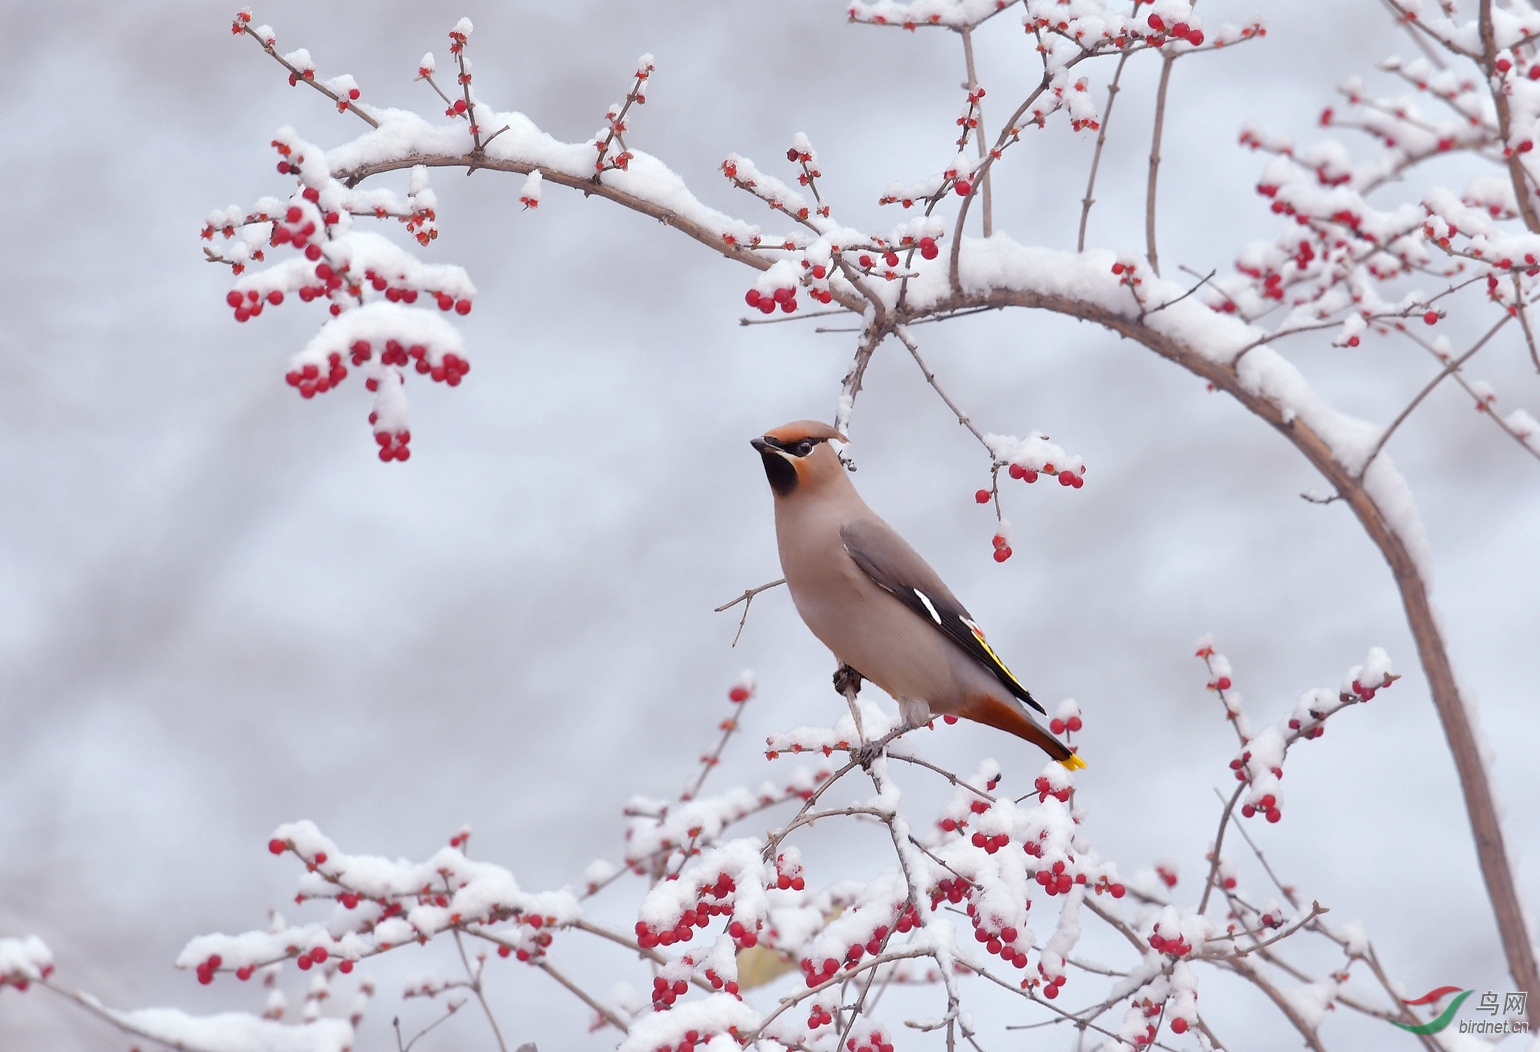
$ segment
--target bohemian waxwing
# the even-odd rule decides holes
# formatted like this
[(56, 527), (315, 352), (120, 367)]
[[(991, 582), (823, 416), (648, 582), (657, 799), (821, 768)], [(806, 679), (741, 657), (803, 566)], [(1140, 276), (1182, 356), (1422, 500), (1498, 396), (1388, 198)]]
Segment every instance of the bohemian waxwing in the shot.
[(760, 453), (773, 494), (778, 547), (787, 586), (801, 618), (843, 666), (876, 684), (898, 702), (904, 724), (917, 727), (938, 715), (955, 715), (1002, 729), (1031, 742), (1069, 769), (1084, 767), (1084, 761), (1030, 718), (1022, 704), (1044, 711), (993, 650), (970, 615), (934, 571), (858, 494), (830, 441), (848, 442), (840, 432), (819, 421), (798, 421), (773, 430), (750, 442)]

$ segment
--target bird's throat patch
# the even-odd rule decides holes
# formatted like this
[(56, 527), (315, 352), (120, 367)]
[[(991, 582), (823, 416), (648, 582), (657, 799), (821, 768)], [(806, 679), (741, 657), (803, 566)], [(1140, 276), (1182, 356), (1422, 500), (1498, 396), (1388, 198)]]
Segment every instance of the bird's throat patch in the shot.
[(779, 453), (772, 450), (763, 450), (761, 454), (768, 481), (775, 493), (780, 496), (787, 496), (796, 489), (799, 481), (797, 470), (794, 465)]

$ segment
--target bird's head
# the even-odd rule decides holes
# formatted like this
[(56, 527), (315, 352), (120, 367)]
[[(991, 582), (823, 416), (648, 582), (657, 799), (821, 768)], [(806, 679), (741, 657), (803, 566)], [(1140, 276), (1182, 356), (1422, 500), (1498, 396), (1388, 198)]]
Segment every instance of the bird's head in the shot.
[(828, 443), (832, 440), (844, 443), (849, 440), (835, 428), (818, 421), (799, 421), (783, 425), (751, 441), (751, 445), (760, 452), (770, 485), (778, 497), (786, 497), (795, 492), (815, 490), (844, 479), (844, 468), (837, 453)]

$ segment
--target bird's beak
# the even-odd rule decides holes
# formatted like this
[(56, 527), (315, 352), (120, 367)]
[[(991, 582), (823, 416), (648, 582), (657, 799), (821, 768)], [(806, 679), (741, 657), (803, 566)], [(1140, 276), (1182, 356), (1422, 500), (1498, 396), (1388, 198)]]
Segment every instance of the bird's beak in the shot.
[(780, 455), (784, 458), (790, 459), (783, 450), (764, 437), (760, 437), (751, 440), (751, 446), (764, 455), (775, 453)]

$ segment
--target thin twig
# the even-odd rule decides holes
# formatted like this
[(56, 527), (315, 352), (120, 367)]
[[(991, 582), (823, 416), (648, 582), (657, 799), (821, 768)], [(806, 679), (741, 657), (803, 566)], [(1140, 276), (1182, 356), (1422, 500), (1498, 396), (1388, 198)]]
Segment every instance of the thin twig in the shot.
[(901, 325), (894, 333), (909, 351), (919, 367), (927, 382), (952, 412), (960, 424), (969, 430), (985, 449), (994, 455), (983, 434), (974, 424), (969, 416), (963, 412), (938, 384), (933, 373), (919, 353), (917, 345), (907, 333)]
[[(462, 1004), (451, 1001), (446, 1006), (445, 1014), (421, 1030), (403, 1045), (401, 1039), (401, 1032), (399, 1022), (399, 1017), (393, 1018), (392, 1023), (397, 1038), (398, 1052), (410, 1052), (411, 1048), (424, 1036), (456, 1014)], [(192, 1046), (186, 1046), (177, 1041), (170, 1046), (179, 1050), (186, 1049), (190, 1050)]]
[(625, 1034), (629, 1031), (628, 1025), (614, 1012), (603, 1005), (569, 979), (552, 965), (547, 959), (541, 958), (533, 963), (580, 999), (608, 1022)]
[(1401, 424), (1444, 379), (1455, 373), (1512, 319), (1513, 315), (1505, 312), (1501, 319), (1491, 328), (1466, 352), (1458, 358), (1450, 361), (1440, 373), (1429, 381), (1383, 432), (1358, 472), (1357, 477), (1362, 480), (1385, 445)]
[(490, 1025), (500, 1052), (508, 1052), (499, 1026), (482, 990), (480, 969), (473, 970), (463, 945), (462, 934), (457, 928), (452, 931), (457, 949), (469, 981), (466, 985), (472, 990), (481, 1005)]
[(723, 605), (715, 608), (713, 612), (723, 612), (742, 602), (744, 606), (743, 614), (733, 641), (732, 646), (736, 647), (745, 625), (752, 599), (760, 592), (785, 584), (785, 577), (772, 582), (746, 590), (743, 594)]
[(1205, 912), (1211, 894), (1214, 889), (1221, 863), (1221, 851), (1225, 833), (1230, 821), (1234, 808), (1247, 785), (1243, 782), (1236, 789), (1223, 809), (1212, 854), (1210, 868), (1203, 894), (1196, 910), (1200, 916)]
[(337, 105), (353, 113), (372, 127), (379, 128), (379, 122), (350, 100), (346, 99), (317, 81), (313, 75), (307, 76), (304, 71), (296, 67), (276, 51), (275, 46), (267, 43), (253, 30), (247, 21), (239, 20), (235, 23), (247, 34), (257, 41), (263, 49), (290, 73), (297, 83), (306, 83), (330, 99)]
[(1166, 53), (1164, 59), (1156, 99), (1151, 149), (1149, 157), (1145, 222), (1148, 261), (1156, 276), (1160, 275), (1156, 242), (1156, 195), (1158, 170), (1160, 162), (1160, 151), (1168, 89), (1172, 68), (1177, 56), (1173, 53)]
[[(800, 321), (806, 319), (849, 313), (847, 307), (834, 309), (804, 312), (776, 317), (756, 318), (740, 317), (739, 322), (740, 326), (764, 325)], [(860, 331), (858, 328), (847, 331)]]
[[(976, 75), (972, 39), (972, 26), (964, 26), (959, 32), (963, 45), (967, 75), (965, 89), (971, 93), (977, 90), (979, 86)], [(986, 168), (982, 177), (982, 208), (981, 219), (983, 236), (987, 238), (993, 234), (992, 217), (992, 192), (989, 172)], [(986, 151), (984, 121), (981, 102), (974, 102), (978, 121), (975, 130), (978, 153), (980, 158), (984, 158)]]
[(1140, 316), (1140, 320), (1182, 301), (1191, 296), (1212, 279), (1217, 273), (1217, 269), (1210, 271), (1208, 275), (1201, 277), (1197, 284), (1181, 295), (1175, 298), (1143, 311)]
[(1108, 89), (1108, 100), (1102, 118), (1090, 168), (1085, 194), (1082, 203), (1082, 208), (1077, 241), (1077, 252), (1083, 252), (1084, 248), (1089, 214), (1094, 201), (1093, 193), (1111, 115), (1117, 94), (1120, 89), (1120, 78), (1129, 55), (1125, 50), (1120, 56), (1115, 72)]

